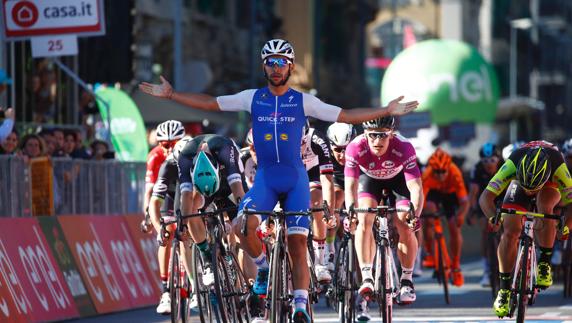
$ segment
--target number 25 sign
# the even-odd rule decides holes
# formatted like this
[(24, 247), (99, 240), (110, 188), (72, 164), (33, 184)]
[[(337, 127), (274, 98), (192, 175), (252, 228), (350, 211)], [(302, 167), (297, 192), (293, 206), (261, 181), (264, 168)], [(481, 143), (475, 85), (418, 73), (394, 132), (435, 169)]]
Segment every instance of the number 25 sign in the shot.
[(56, 56), (77, 55), (78, 51), (77, 40), (77, 36), (73, 35), (55, 35), (53, 36), (49, 36), (35, 37), (31, 38), (32, 52), (33, 57), (45, 57)]

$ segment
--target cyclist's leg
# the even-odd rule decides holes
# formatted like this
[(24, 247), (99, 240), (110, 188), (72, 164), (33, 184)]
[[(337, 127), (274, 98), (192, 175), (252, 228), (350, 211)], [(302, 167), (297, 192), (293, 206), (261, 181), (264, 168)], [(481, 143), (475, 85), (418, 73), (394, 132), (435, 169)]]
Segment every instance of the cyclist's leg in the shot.
[(447, 222), (450, 235), (450, 241), (449, 241), (451, 261), (452, 277), (452, 284), (460, 288), (464, 283), (464, 278), (461, 272), (460, 265), (461, 260), (460, 260), (462, 248), (463, 240), (461, 229), (458, 225), (456, 215), (456, 211), (459, 207), (458, 199), (454, 193), (452, 194), (447, 194), (443, 196), (443, 207), (447, 218)]
[[(358, 223), (355, 234), (355, 239), (356, 253), (362, 276), (362, 283), (358, 293), (366, 295), (373, 293), (373, 276), (372, 269), (375, 252), (375, 242), (372, 230), (374, 219), (374, 215), (363, 213), (358, 213)], [(378, 203), (382, 198), (380, 185), (380, 181), (372, 178), (366, 175), (362, 174), (359, 179), (360, 183), (358, 193), (358, 204), (359, 208), (377, 207)]]
[[(538, 263), (538, 271), (537, 284), (542, 287), (547, 287), (551, 286), (553, 281), (552, 274), (551, 262), (553, 247), (556, 235), (556, 221), (550, 220), (543, 220), (543, 225), (541, 229), (535, 231), (540, 251), (540, 255)], [(549, 182), (537, 193), (537, 206), (539, 213), (554, 214), (554, 211), (560, 200), (560, 193), (554, 183)]]
[[(331, 276), (327, 268), (325, 253), (326, 233), (326, 224), (323, 220), (323, 212), (315, 212), (313, 215), (313, 221), (312, 225), (313, 229), (313, 245), (315, 257), (315, 271), (318, 281), (323, 282), (328, 282), (331, 280)], [(319, 181), (319, 171), (318, 167), (313, 167), (317, 171), (317, 181), (310, 180), (310, 186), (311, 207), (320, 207), (323, 201), (321, 185)], [(316, 178), (311, 178), (315, 180)]]
[[(399, 299), (402, 304), (408, 304), (414, 302), (416, 298), (413, 281), (413, 271), (419, 248), (417, 238), (415, 234), (407, 224), (407, 220), (408, 212), (398, 212), (397, 217), (397, 221), (393, 221), (398, 231), (399, 236), (398, 251), (398, 255), (402, 269)], [(391, 188), (396, 192), (396, 207), (408, 208), (410, 203), (410, 193), (406, 185), (404, 177), (401, 177)]]
[[(288, 239), (287, 240), (288, 248), (292, 265), (292, 279), (294, 303), (294, 316), (304, 316), (309, 321), (309, 316), (306, 310), (308, 303), (308, 291), (310, 280), (310, 275), (307, 263), (307, 238), (310, 222), (308, 216), (288, 216), (286, 222)], [(310, 202), (310, 195), (307, 176), (305, 169), (295, 169), (296, 173), (290, 179), (295, 182), (284, 184), (292, 184), (292, 189), (288, 191), (284, 206), (286, 211), (300, 211), (308, 209)]]
[[(499, 290), (493, 305), (493, 309), (495, 314), (501, 317), (508, 315), (510, 300), (511, 279), (515, 264), (518, 247), (518, 243), (522, 227), (522, 217), (505, 214), (502, 219), (503, 230), (497, 252), (499, 267)], [(503, 208), (510, 208), (525, 211), (531, 207), (530, 199), (514, 180), (508, 187), (502, 205)]]
[(434, 214), (438, 212), (439, 200), (437, 192), (432, 190), (428, 192), (422, 214), (422, 225), (423, 247), (427, 255), (426, 256), (423, 261), (423, 267), (435, 267), (435, 260), (433, 256), (434, 234), (434, 219), (431, 217), (426, 217), (423, 215), (430, 214)]
[[(335, 270), (335, 255), (336, 251), (335, 242), (338, 228), (340, 228), (341, 221), (338, 213), (335, 213), (332, 215), (336, 217), (336, 222), (337, 226), (333, 228), (329, 228), (327, 231), (326, 242), (326, 255), (328, 263), (328, 268), (331, 272)], [(344, 191), (342, 186), (335, 184), (334, 187), (335, 199), (335, 203), (334, 208), (337, 209), (342, 208), (344, 203)]]
[(264, 169), (259, 169), (253, 186), (244, 197), (239, 206), (239, 213), (233, 224), (233, 228), (235, 235), (239, 238), (241, 247), (248, 254), (255, 264), (258, 269), (257, 277), (253, 289), (254, 293), (259, 295), (266, 294), (268, 277), (268, 261), (265, 254), (262, 249), (262, 241), (257, 237), (256, 231), (260, 223), (265, 220), (268, 216), (253, 215), (249, 216), (246, 224), (247, 232), (246, 237), (241, 233), (244, 216), (240, 211), (245, 208), (264, 210), (272, 210), (276, 204), (278, 197), (274, 190), (267, 186)]

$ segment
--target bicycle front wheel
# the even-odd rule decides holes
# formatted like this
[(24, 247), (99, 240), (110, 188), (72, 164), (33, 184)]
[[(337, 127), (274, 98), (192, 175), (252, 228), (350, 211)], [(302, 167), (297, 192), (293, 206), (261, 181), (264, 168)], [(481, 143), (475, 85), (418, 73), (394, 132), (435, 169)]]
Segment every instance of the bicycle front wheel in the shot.
[(525, 240), (521, 248), (521, 258), (519, 276), (517, 280), (518, 284), (517, 288), (518, 298), (518, 304), (517, 317), (516, 322), (519, 323), (524, 322), (529, 297), (528, 296), (528, 280), (530, 273), (530, 266), (529, 251), (530, 247), (529, 242)]
[(172, 323), (177, 323), (182, 321), (182, 307), (181, 288), (182, 284), (180, 268), (180, 263), (179, 265), (180, 258), (177, 240), (174, 238), (171, 250), (170, 277), (169, 275), (169, 290), (171, 301), (171, 312), (170, 314)]
[(380, 263), (374, 268), (380, 268), (379, 273), (376, 273), (378, 290), (376, 290), (378, 297), (378, 301), (380, 308), (380, 313), (384, 323), (388, 323), (392, 322), (393, 294), (393, 288), (390, 282), (391, 269), (393, 265), (389, 262), (388, 252), (392, 252), (388, 246), (378, 246), (377, 250), (376, 261)]
[(441, 236), (440, 238), (436, 238), (436, 246), (438, 266), (437, 272), (437, 276), (438, 280), (442, 283), (444, 292), (444, 296), (446, 304), (450, 305), (450, 298), (448, 284), (448, 274), (447, 274), (450, 269), (448, 268), (448, 264), (445, 263), (445, 257), (444, 252), (446, 252), (445, 238)]
[(287, 264), (289, 260), (288, 255), (285, 250), (285, 240), (283, 236), (283, 232), (279, 231), (272, 254), (271, 269), (271, 299), (270, 322), (287, 323), (289, 318), (290, 311), (288, 299), (289, 269)]
[(200, 252), (197, 247), (193, 244), (192, 249), (191, 260), (193, 265), (193, 269), (194, 275), (193, 279), (194, 283), (194, 288), (193, 292), (197, 298), (199, 313), (199, 318), (201, 323), (211, 323), (216, 321), (213, 311), (213, 307), (211, 301), (209, 288), (202, 283), (203, 264)]
[(338, 308), (338, 314), (340, 322), (345, 323), (353, 323), (355, 319), (355, 294), (356, 286), (354, 276), (356, 262), (354, 256), (352, 239), (348, 239), (346, 243), (341, 246), (336, 262), (335, 279), (335, 295), (339, 301)]

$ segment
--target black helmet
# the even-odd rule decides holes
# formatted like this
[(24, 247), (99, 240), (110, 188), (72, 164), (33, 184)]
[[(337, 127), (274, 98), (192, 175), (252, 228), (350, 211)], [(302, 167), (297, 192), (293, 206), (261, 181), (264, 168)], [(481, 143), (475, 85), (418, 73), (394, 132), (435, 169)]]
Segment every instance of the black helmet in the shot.
[(362, 123), (362, 127), (365, 129), (380, 128), (385, 128), (394, 129), (395, 125), (395, 118), (392, 116), (386, 116), (388, 117), (383, 117), (375, 119)]
[(536, 190), (542, 187), (546, 182), (548, 180), (551, 173), (551, 166), (548, 153), (546, 151), (544, 147), (531, 147), (521, 159), (518, 164), (518, 167), (516, 177), (522, 187), (528, 190)]

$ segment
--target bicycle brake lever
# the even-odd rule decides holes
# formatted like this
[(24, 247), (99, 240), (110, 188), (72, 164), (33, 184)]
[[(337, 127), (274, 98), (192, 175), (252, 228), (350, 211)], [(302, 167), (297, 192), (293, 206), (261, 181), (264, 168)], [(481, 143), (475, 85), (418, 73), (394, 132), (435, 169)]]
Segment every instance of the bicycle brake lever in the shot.
[(241, 227), (241, 233), (245, 238), (247, 235), (247, 226), (248, 214), (243, 213), (243, 217)]

